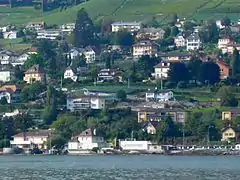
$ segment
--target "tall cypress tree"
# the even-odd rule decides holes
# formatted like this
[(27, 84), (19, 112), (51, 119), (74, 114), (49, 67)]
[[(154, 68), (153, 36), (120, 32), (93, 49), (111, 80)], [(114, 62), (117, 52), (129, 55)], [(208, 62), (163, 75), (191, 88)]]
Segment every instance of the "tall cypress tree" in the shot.
[(233, 52), (232, 59), (231, 67), (232, 69), (232, 76), (236, 76), (239, 70), (239, 66), (238, 68), (239, 64), (239, 51), (235, 48)]
[(90, 45), (94, 44), (94, 26), (92, 21), (88, 14), (85, 10), (84, 8), (83, 8), (78, 11), (77, 16), (74, 33), (74, 43), (75, 47), (87, 47), (85, 46)]

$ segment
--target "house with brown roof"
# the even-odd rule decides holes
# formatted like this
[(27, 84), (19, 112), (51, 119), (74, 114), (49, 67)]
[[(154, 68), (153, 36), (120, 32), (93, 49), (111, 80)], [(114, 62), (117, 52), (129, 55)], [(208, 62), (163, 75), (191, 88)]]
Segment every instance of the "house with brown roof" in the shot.
[(146, 122), (160, 121), (164, 121), (168, 116), (170, 116), (174, 122), (182, 123), (186, 122), (187, 118), (187, 111), (183, 110), (185, 109), (175, 108), (168, 108), (160, 109), (146, 108), (142, 108), (137, 111), (138, 117), (138, 121), (139, 123)]
[(76, 154), (87, 153), (91, 153), (94, 148), (98, 148), (100, 149), (104, 147), (106, 147), (106, 142), (105, 144), (104, 138), (98, 135), (96, 129), (92, 129), (90, 128), (83, 131), (79, 134), (72, 137), (70, 141), (68, 143), (68, 150), (69, 154)]
[(223, 129), (222, 132), (222, 137), (221, 141), (232, 141), (230, 140), (239, 141), (240, 139), (240, 128), (238, 127), (227, 127)]
[(25, 72), (24, 81), (29, 84), (31, 84), (35, 82), (43, 82), (45, 79), (45, 74), (43, 70), (40, 66), (41, 65), (35, 65), (33, 66)]
[(155, 41), (160, 40), (164, 38), (165, 31), (161, 28), (143, 28), (137, 33), (136, 38), (139, 40), (148, 40)]
[(143, 131), (148, 133), (149, 134), (153, 135), (156, 134), (158, 126), (160, 125), (160, 122), (158, 121), (149, 121), (145, 123), (144, 124), (142, 128)]
[(219, 66), (220, 72), (220, 79), (223, 80), (227, 78), (231, 75), (231, 69), (229, 65), (223, 60), (219, 60), (215, 63)]
[(13, 136), (13, 139), (10, 143), (12, 147), (17, 147), (25, 149), (31, 149), (35, 148), (42, 149), (46, 150), (47, 148), (47, 144), (46, 142), (50, 139), (51, 135), (53, 132), (49, 130), (35, 130), (37, 131), (22, 132)]
[(4, 97), (5, 97), (8, 103), (16, 103), (20, 101), (20, 95), (21, 89), (19, 88), (15, 85), (3, 85), (5, 86), (1, 86), (0, 89), (0, 99)]

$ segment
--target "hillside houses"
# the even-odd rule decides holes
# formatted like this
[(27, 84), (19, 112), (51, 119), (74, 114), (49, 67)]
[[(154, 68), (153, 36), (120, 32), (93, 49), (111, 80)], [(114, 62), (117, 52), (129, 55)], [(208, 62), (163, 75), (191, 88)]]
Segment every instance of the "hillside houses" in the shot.
[(148, 55), (152, 57), (153, 56), (157, 56), (157, 52), (158, 52), (159, 45), (153, 42), (149, 41), (141, 41), (133, 45), (133, 57), (136, 58), (140, 58), (141, 56)]
[(139, 31), (140, 30), (142, 25), (141, 22), (115, 22), (111, 24), (112, 32), (117, 32), (121, 30), (125, 30), (131, 32)]

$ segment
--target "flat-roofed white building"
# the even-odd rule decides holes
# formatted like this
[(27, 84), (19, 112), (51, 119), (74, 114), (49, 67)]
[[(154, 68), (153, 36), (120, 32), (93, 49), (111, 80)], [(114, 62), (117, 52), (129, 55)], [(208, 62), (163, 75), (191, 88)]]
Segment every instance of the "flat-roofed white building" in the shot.
[(141, 22), (115, 22), (111, 24), (112, 30), (112, 32), (117, 32), (121, 30), (125, 30), (130, 32), (134, 32), (140, 30), (141, 28)]

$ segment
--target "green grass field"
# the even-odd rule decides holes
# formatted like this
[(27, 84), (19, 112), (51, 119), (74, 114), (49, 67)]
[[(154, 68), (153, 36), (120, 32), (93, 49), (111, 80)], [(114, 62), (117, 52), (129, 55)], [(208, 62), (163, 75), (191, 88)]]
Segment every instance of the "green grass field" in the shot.
[(22, 42), (22, 38), (18, 38), (16, 39), (9, 39), (11, 40), (5, 39), (0, 39), (0, 46), (5, 48), (6, 49), (11, 50), (16, 52), (20, 52), (26, 49), (31, 48), (31, 44), (25, 43)]
[(182, 17), (200, 19), (208, 19), (212, 18), (216, 19), (220, 19), (225, 16), (228, 16), (233, 19), (237, 20), (240, 14), (240, 0), (90, 0), (77, 6), (72, 7), (65, 10), (60, 11), (60, 9), (57, 9), (51, 12), (44, 13), (44, 15), (38, 10), (31, 7), (13, 8), (13, 9), (6, 7), (0, 7), (0, 24), (8, 24), (10, 23), (19, 25), (24, 24), (31, 21), (36, 21), (43, 20), (47, 23), (52, 24), (61, 24), (69, 22), (74, 22), (76, 18), (77, 11), (83, 7), (87, 10), (90, 15), (94, 20), (98, 20), (105, 17), (109, 17), (115, 20), (129, 21), (138, 20), (144, 21), (152, 17), (152, 16), (156, 16), (159, 20), (164, 21), (169, 18), (172, 13), (177, 13)]

